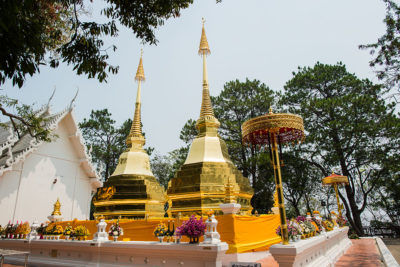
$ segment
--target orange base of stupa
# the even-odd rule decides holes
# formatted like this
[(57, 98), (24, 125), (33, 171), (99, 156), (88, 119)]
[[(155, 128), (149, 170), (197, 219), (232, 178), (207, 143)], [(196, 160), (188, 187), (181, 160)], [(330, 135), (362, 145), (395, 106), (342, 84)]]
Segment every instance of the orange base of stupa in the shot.
[[(281, 238), (275, 233), (276, 228), (280, 225), (279, 215), (242, 216), (236, 215), (221, 215), (215, 217), (218, 221), (217, 229), (221, 237), (221, 241), (228, 243), (229, 247), (228, 253), (241, 253), (268, 250), (271, 245), (281, 242)], [(177, 222), (178, 219), (166, 218), (143, 220), (121, 220), (120, 225), (124, 231), (124, 235), (119, 238), (120, 241), (158, 241), (153, 232), (156, 226), (161, 222), (167, 225), (170, 220), (171, 229), (174, 221), (175, 228), (188, 218), (186, 217)], [(92, 239), (94, 234), (97, 230), (95, 221), (65, 221), (58, 223), (64, 227), (69, 223), (74, 227), (78, 225), (84, 225), (89, 229), (90, 233), (88, 239)], [(107, 221), (107, 232), (113, 221)], [(184, 237), (181, 242), (189, 242), (188, 238)]]

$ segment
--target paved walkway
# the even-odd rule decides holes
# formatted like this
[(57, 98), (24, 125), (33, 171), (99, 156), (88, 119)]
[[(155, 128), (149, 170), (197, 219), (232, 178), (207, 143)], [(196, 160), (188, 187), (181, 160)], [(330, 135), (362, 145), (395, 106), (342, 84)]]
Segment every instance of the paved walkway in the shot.
[(374, 239), (370, 238), (365, 238), (361, 239), (356, 239), (352, 240), (353, 245), (349, 248), (345, 254), (339, 259), (335, 265), (337, 267), (379, 267), (384, 266), (381, 261), (381, 257), (375, 241)]
[(382, 239), (383, 241), (398, 263), (400, 263), (400, 239)]
[(275, 260), (272, 256), (270, 256), (261, 260), (257, 261), (257, 263), (261, 263), (261, 266), (264, 267), (279, 267), (278, 263)]
[[(380, 267), (384, 266), (381, 261), (381, 257), (375, 241), (376, 240), (372, 239), (364, 239), (352, 240), (353, 245), (349, 248), (345, 254), (339, 259), (335, 265), (335, 267)], [(261, 263), (262, 267), (279, 267), (278, 263), (274, 260), (275, 259), (271, 256), (256, 262)], [(400, 254), (400, 239), (396, 248)]]

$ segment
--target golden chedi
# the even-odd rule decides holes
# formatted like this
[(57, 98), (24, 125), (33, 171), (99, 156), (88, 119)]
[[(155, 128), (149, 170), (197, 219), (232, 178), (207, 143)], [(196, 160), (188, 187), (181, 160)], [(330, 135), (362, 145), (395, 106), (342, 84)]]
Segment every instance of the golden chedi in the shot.
[(230, 159), (225, 142), (218, 136), (219, 121), (215, 118), (210, 98), (207, 73), (206, 56), (210, 54), (208, 43), (205, 32), (203, 19), (203, 25), (201, 38), (200, 42), (199, 53), (203, 58), (203, 80), (202, 101), (200, 113), (200, 117), (196, 123), (198, 134), (192, 143), (187, 157), (185, 163), (170, 181), (167, 192), (171, 209), (172, 216), (176, 216), (179, 212), (183, 215), (189, 215), (196, 214), (205, 216), (210, 209), (214, 210), (217, 215), (221, 213), (219, 205), (223, 203), (237, 203), (241, 204), (241, 211), (246, 213), (251, 211), (252, 208), (250, 202), (253, 195), (253, 190), (247, 178), (243, 177), (242, 173), (236, 168)]
[(141, 103), (140, 99), (141, 93), (141, 82), (145, 80), (142, 59), (141, 55), (135, 79), (138, 83), (136, 103), (134, 117), (129, 135), (126, 141), (127, 145), (127, 149), (120, 155), (117, 167), (114, 172), (97, 192), (93, 202), (95, 207), (94, 217), (103, 216), (107, 219), (124, 218), (134, 219), (141, 218), (164, 217), (165, 191), (154, 176), (150, 167), (149, 156), (143, 148), (145, 140), (141, 130)]

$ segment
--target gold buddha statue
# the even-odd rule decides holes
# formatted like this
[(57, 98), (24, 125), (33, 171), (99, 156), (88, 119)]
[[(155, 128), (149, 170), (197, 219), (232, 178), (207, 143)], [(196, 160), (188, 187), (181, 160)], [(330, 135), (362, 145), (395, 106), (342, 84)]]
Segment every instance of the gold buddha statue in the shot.
[(126, 218), (131, 219), (145, 218), (164, 217), (165, 191), (151, 171), (149, 157), (143, 147), (146, 142), (141, 130), (141, 82), (145, 80), (142, 58), (142, 54), (141, 56), (135, 79), (138, 83), (136, 103), (134, 117), (129, 135), (126, 141), (127, 145), (127, 149), (120, 155), (117, 167), (113, 173), (104, 184), (103, 188), (99, 188), (93, 201), (95, 208), (94, 217), (102, 216), (106, 219)]
[(61, 210), (60, 212), (61, 205), (59, 201), (59, 198), (57, 198), (57, 200), (55, 204), (54, 203), (54, 207), (53, 211), (51, 215), (53, 216), (57, 215), (55, 216), (60, 216), (61, 214)]
[(236, 168), (229, 157), (226, 144), (218, 135), (219, 121), (215, 118), (210, 98), (207, 71), (206, 56), (210, 54), (210, 50), (205, 32), (203, 19), (202, 33), (200, 42), (199, 53), (203, 59), (203, 80), (202, 101), (200, 113), (200, 117), (196, 123), (198, 134), (192, 143), (187, 157), (185, 163), (170, 181), (168, 187), (167, 193), (169, 198), (170, 207), (170, 212), (174, 217), (179, 213), (189, 216), (193, 214), (204, 215), (211, 209), (217, 214), (221, 214), (220, 204), (225, 203), (240, 203), (242, 208), (241, 211), (248, 214), (252, 208), (250, 202), (254, 192), (247, 178), (243, 177), (242, 173)]

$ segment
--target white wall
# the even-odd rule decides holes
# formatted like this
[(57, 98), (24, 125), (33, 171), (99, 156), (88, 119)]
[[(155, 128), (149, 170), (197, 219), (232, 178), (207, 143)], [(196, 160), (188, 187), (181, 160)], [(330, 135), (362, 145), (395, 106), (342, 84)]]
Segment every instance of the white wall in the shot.
[(55, 132), (59, 136), (52, 142), (43, 144), (35, 151), (27, 156), (23, 163), (16, 164), (11, 171), (5, 172), (0, 178), (0, 224), (4, 225), (10, 220), (21, 220), (31, 222), (36, 219), (40, 222), (45, 222), (53, 210), (53, 205), (59, 197), (61, 205), (61, 212), (64, 220), (81, 219), (87, 219), (89, 216), (89, 211), (92, 187), (89, 182), (89, 178), (80, 166), (80, 159), (70, 140), (66, 120), (59, 122), (59, 126)]

